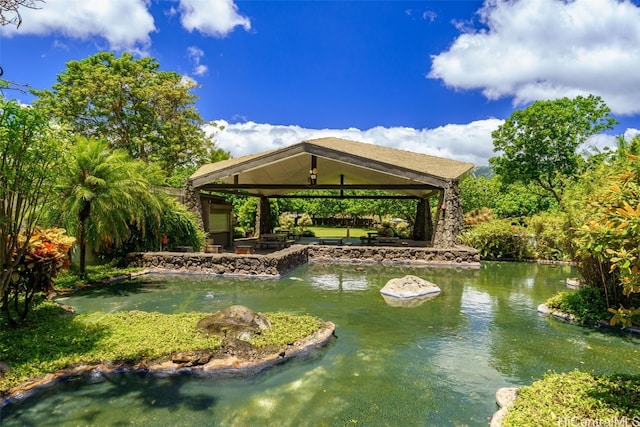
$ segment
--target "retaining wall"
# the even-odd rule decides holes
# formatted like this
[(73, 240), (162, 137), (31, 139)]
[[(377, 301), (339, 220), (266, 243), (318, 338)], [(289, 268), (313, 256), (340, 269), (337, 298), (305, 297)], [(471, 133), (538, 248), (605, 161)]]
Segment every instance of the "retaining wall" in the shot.
[(320, 261), (393, 264), (434, 265), (479, 266), (480, 258), (477, 250), (469, 247), (443, 248), (404, 247), (303, 245), (294, 245), (288, 248), (268, 254), (244, 254), (224, 253), (220, 254), (193, 252), (149, 252), (128, 254), (129, 266), (142, 267), (155, 272), (184, 272), (205, 274), (278, 277), (307, 262)]

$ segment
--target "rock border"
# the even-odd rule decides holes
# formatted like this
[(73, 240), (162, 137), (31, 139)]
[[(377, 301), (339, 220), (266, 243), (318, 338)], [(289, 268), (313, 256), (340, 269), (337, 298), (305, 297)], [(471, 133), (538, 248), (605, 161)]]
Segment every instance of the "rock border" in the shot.
[(191, 352), (194, 357), (185, 357), (185, 353), (169, 355), (170, 360), (161, 362), (149, 362), (143, 361), (133, 365), (125, 363), (113, 362), (97, 364), (85, 364), (61, 370), (27, 382), (6, 391), (0, 404), (0, 409), (10, 404), (19, 402), (33, 395), (46, 388), (54, 386), (60, 382), (86, 375), (106, 375), (112, 373), (122, 373), (147, 372), (163, 376), (190, 373), (218, 379), (223, 378), (237, 378), (254, 376), (267, 369), (287, 362), (294, 359), (301, 359), (310, 355), (313, 351), (326, 346), (335, 339), (335, 323), (326, 320), (316, 332), (289, 345), (282, 346), (277, 350), (263, 357), (255, 359), (245, 359), (230, 355), (220, 358), (205, 358), (200, 364), (197, 359), (197, 351)]
[(499, 410), (495, 412), (491, 418), (490, 422), (489, 427), (501, 427), (503, 423), (504, 418), (509, 410), (513, 405), (518, 395), (519, 389), (511, 387), (504, 387), (497, 390), (495, 396), (496, 400)]

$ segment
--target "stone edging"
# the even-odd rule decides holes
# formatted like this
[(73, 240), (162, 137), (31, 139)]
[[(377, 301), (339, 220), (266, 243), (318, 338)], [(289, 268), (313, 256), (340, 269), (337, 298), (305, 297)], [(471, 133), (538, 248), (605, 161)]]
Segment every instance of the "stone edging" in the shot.
[(571, 314), (562, 312), (560, 311), (552, 310), (544, 303), (537, 306), (537, 312), (544, 315), (550, 315), (560, 320), (570, 323), (574, 323), (576, 320), (575, 316)]
[(519, 389), (515, 388), (504, 387), (497, 390), (496, 393), (496, 403), (500, 409), (494, 413), (492, 417), (490, 422), (489, 427), (498, 427), (502, 426), (504, 418), (507, 412), (513, 405), (517, 397)]
[(144, 362), (134, 365), (128, 365), (124, 363), (110, 363), (81, 365), (45, 375), (40, 378), (27, 382), (4, 393), (0, 408), (28, 397), (44, 388), (53, 386), (61, 381), (89, 374), (107, 374), (117, 372), (148, 372), (165, 375), (178, 374), (185, 372), (202, 375), (213, 378), (249, 377), (257, 374), (268, 368), (279, 365), (296, 358), (302, 358), (308, 355), (314, 350), (321, 348), (329, 344), (335, 337), (335, 324), (331, 322), (323, 322), (319, 330), (293, 344), (281, 347), (278, 351), (269, 354), (259, 359), (244, 359), (233, 356), (229, 356), (222, 358), (213, 358), (204, 363), (199, 364), (188, 360), (184, 357), (185, 353), (181, 353), (180, 361), (176, 361), (176, 355), (170, 360), (165, 362), (148, 364)]

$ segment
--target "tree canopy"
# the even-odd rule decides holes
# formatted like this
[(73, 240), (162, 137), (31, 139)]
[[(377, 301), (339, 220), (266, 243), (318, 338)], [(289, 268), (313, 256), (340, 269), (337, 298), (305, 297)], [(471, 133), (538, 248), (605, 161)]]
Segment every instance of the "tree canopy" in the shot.
[(204, 121), (195, 107), (196, 96), (190, 91), (196, 87), (195, 82), (175, 72), (161, 71), (159, 63), (153, 58), (136, 59), (126, 52), (119, 57), (110, 52), (100, 52), (83, 60), (67, 62), (67, 67), (58, 77), (51, 90), (34, 90), (38, 98), (34, 105), (44, 108), (48, 114), (75, 135), (100, 138), (108, 141), (111, 148), (125, 150), (132, 158), (159, 165), (169, 176), (177, 169), (197, 166), (213, 158), (220, 158), (220, 150), (216, 148), (214, 141), (205, 134), (203, 127)]
[(573, 99), (566, 98), (544, 101), (537, 101), (525, 109), (514, 111), (504, 124), (493, 132), (494, 150), (499, 155), (490, 159), (491, 164), (504, 183), (521, 182), (525, 184), (534, 183), (552, 194), (557, 201), (561, 202), (565, 184), (563, 180), (575, 177), (581, 172), (582, 159), (577, 149), (590, 137), (614, 126), (617, 122), (609, 116), (610, 110), (603, 100), (597, 96), (590, 95), (586, 97), (579, 96)]

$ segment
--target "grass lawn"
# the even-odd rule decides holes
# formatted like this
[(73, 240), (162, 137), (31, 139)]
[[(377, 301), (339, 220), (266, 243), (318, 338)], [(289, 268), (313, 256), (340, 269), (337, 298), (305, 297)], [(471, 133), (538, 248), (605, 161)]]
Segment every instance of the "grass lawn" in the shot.
[[(326, 227), (316, 226), (307, 227), (307, 229), (314, 232), (316, 237), (347, 237), (347, 228)], [(374, 231), (374, 229), (349, 228), (349, 236), (353, 238), (357, 238), (361, 236), (366, 236), (368, 231)]]

